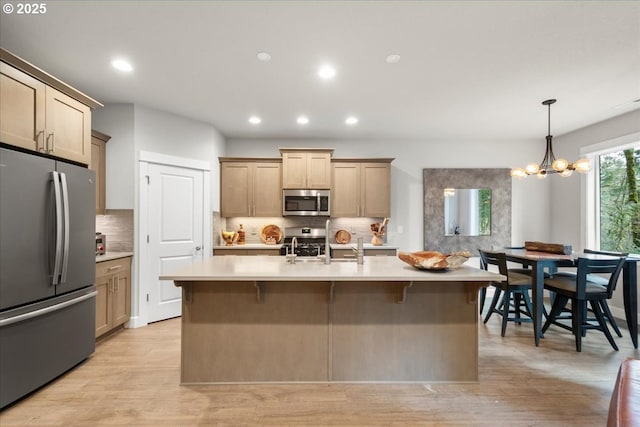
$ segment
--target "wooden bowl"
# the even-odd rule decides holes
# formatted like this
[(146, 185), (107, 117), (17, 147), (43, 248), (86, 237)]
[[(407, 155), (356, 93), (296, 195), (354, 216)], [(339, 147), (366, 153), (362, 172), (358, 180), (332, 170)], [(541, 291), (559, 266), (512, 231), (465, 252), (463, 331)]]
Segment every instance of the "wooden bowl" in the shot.
[(419, 251), (414, 253), (403, 252), (399, 252), (398, 256), (401, 260), (415, 268), (426, 270), (438, 270), (455, 269), (460, 267), (471, 257), (471, 253), (467, 251), (457, 252), (450, 254), (443, 254), (437, 251)]
[(350, 243), (351, 239), (351, 234), (346, 230), (340, 229), (342, 230), (337, 231), (335, 237), (336, 242), (340, 244), (346, 244)]
[(260, 234), (261, 242), (268, 244), (274, 244), (278, 243), (282, 240), (283, 236), (282, 231), (279, 226), (273, 224), (269, 224), (262, 227)]

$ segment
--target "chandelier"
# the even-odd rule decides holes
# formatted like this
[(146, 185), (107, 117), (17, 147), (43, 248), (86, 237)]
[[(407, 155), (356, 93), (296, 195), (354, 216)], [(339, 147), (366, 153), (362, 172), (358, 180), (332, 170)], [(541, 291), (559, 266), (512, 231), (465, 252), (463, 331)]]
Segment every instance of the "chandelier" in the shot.
[(532, 163), (528, 164), (525, 168), (513, 168), (510, 173), (511, 176), (517, 178), (525, 178), (529, 175), (534, 175), (540, 179), (544, 179), (549, 174), (556, 173), (563, 177), (568, 177), (572, 175), (574, 170), (584, 174), (590, 171), (590, 162), (586, 159), (581, 159), (571, 164), (565, 159), (560, 158), (556, 159), (552, 147), (552, 136), (550, 132), (550, 109), (552, 104), (557, 101), (553, 98), (542, 102), (542, 104), (548, 106), (548, 133), (546, 137), (546, 149), (544, 157), (540, 164)]

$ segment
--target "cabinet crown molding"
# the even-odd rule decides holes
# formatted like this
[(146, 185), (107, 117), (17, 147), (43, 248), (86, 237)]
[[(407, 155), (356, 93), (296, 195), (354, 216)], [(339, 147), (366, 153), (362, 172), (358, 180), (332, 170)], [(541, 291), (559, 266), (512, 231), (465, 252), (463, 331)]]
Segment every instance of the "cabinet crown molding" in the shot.
[(101, 103), (63, 82), (41, 69), (12, 53), (3, 48), (0, 48), (0, 60), (35, 78), (86, 105), (92, 109), (103, 107)]
[(111, 139), (111, 136), (105, 134), (94, 129), (92, 129), (91, 132), (91, 136), (96, 138), (106, 143), (107, 141)]
[(364, 163), (362, 162), (371, 163), (390, 163), (396, 159), (394, 158), (361, 158), (332, 158), (331, 161), (333, 163)]
[(285, 147), (279, 147), (279, 149), (280, 153), (291, 152), (328, 152), (332, 154), (335, 150), (334, 148), (307, 148)]
[(278, 157), (261, 158), (259, 157), (218, 157), (219, 163), (226, 162), (265, 162), (282, 163), (282, 158)]

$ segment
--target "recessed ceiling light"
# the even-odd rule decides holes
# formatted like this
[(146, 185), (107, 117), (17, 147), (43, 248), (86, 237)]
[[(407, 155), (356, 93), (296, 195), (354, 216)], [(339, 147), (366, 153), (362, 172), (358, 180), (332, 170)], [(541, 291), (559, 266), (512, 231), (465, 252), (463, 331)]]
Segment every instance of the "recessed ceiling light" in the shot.
[(133, 66), (127, 61), (123, 59), (114, 59), (111, 63), (111, 65), (115, 68), (120, 71), (127, 72), (132, 72), (133, 70)]
[(271, 60), (271, 56), (269, 53), (265, 52), (259, 52), (257, 55), (257, 59), (264, 62), (267, 62)]
[(323, 65), (318, 71), (318, 76), (323, 79), (329, 79), (333, 78), (336, 74), (336, 69), (329, 65)]
[(261, 123), (261, 118), (257, 116), (252, 116), (248, 119), (249, 123), (256, 125)]
[(297, 123), (303, 125), (310, 123), (308, 117), (304, 116), (299, 116), (297, 119)]
[(386, 57), (386, 62), (391, 64), (394, 63), (398, 63), (400, 60), (400, 55), (396, 54), (391, 54)]
[(349, 116), (345, 121), (346, 124), (349, 125), (354, 125), (358, 123), (358, 118), (353, 116)]

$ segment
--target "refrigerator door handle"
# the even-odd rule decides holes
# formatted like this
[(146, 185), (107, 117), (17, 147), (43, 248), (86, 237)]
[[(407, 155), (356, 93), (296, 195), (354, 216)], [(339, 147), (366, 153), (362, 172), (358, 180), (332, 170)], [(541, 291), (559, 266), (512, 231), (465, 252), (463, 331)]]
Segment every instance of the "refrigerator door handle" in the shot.
[(67, 301), (37, 310), (0, 320), (0, 327), (8, 326), (8, 325), (24, 321), (33, 318), (44, 315), (48, 313), (54, 312), (94, 297), (97, 295), (97, 291), (93, 291), (89, 293)]
[(52, 176), (54, 188), (55, 202), (55, 253), (52, 285), (56, 285), (59, 284), (62, 259), (61, 260), (62, 252), (62, 206), (59, 173), (55, 171), (52, 171)]
[(60, 172), (59, 174), (61, 179), (62, 187), (63, 217), (64, 225), (63, 244), (62, 267), (60, 283), (66, 282), (67, 278), (67, 273), (69, 261), (69, 194), (66, 177), (65, 173)]

